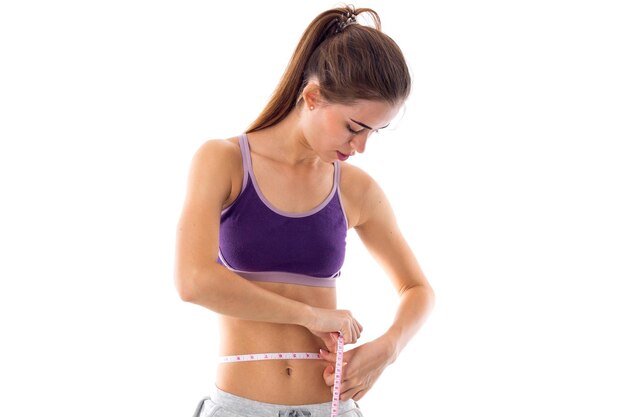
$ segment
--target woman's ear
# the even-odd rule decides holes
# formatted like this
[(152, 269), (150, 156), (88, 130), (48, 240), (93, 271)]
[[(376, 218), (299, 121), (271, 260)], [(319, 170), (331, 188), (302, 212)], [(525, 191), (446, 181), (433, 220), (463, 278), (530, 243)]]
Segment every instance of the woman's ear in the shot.
[(304, 88), (302, 93), (302, 97), (304, 101), (306, 108), (316, 107), (322, 104), (323, 100), (322, 99), (319, 85), (315, 81), (310, 81)]

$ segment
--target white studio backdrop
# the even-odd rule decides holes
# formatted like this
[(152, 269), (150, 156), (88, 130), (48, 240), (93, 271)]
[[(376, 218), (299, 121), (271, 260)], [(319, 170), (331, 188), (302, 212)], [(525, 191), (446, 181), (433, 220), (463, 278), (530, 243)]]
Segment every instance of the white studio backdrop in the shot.
[[(622, 297), (626, 277), (625, 124), (626, 105), (625, 16), (617, 1), (486, 1), (408, 2), (374, 0), (354, 5), (378, 10), (385, 30), (403, 48), (414, 75), (414, 91), (398, 126), (371, 139), (366, 153), (350, 160), (368, 171), (384, 187), (404, 231), (436, 293), (436, 307), (423, 329), (360, 403), (365, 415), (468, 416), (622, 416), (626, 414), (625, 304)], [(206, 1), (153, 2), (131, 0), (100, 2), (1, 2), (0, 16), (0, 415), (190, 416), (199, 398), (208, 393), (214, 378), (217, 334), (213, 312), (179, 300), (172, 280), (175, 230), (182, 205), (191, 156), (204, 140), (237, 135), (255, 118), (274, 88), (304, 28), (318, 13), (337, 4), (327, 1), (210, 2)], [(393, 320), (396, 298), (390, 284), (351, 231), (346, 262), (339, 286), (339, 302), (364, 324), (363, 342), (376, 338)]]

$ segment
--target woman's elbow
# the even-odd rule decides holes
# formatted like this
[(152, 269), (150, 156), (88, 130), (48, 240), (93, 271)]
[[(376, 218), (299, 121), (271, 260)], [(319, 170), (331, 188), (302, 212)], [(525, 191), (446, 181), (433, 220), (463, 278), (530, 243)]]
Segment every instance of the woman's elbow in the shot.
[(185, 302), (193, 302), (196, 300), (198, 291), (197, 290), (197, 277), (200, 275), (197, 269), (192, 270), (188, 269), (183, 269), (175, 271), (174, 278), (176, 289), (181, 300)]
[(174, 278), (176, 289), (181, 300), (185, 302), (190, 302), (193, 298), (193, 287), (191, 284), (190, 279), (183, 277), (176, 273)]

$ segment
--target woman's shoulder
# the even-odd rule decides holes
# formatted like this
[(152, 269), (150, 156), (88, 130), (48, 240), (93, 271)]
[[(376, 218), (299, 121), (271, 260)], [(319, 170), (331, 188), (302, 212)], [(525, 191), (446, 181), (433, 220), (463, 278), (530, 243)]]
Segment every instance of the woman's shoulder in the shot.
[(193, 181), (197, 189), (206, 189), (208, 185), (222, 189), (232, 192), (232, 184), (236, 184), (240, 182), (242, 175), (241, 171), (243, 166), (239, 144), (238, 137), (233, 137), (224, 139), (208, 139), (199, 145), (192, 157), (191, 168), (191, 175), (190, 180)]
[(193, 157), (197, 160), (201, 160), (205, 162), (229, 164), (235, 159), (240, 159), (240, 149), (238, 139), (238, 137), (230, 137), (232, 138), (210, 139), (206, 140), (197, 148)]
[(358, 226), (363, 220), (365, 212), (369, 206), (368, 200), (372, 198), (372, 191), (377, 192), (380, 188), (371, 175), (361, 168), (346, 162), (340, 162), (341, 175), (339, 184), (342, 200), (349, 224), (349, 228)]
[(366, 171), (359, 167), (346, 162), (340, 162), (341, 176), (340, 186), (343, 192), (346, 193), (358, 195), (362, 195), (368, 189), (375, 184), (375, 180)]
[(224, 139), (208, 139), (202, 143), (196, 150), (193, 156), (193, 165), (210, 171), (214, 174), (221, 174), (220, 177), (227, 173), (229, 177), (233, 173), (241, 169), (242, 163), (241, 153), (238, 138), (233, 137)]

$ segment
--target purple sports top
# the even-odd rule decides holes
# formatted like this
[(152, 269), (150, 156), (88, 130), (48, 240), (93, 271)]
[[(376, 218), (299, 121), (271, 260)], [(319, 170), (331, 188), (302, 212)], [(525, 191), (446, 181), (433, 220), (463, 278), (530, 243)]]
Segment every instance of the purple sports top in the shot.
[(323, 202), (312, 210), (300, 213), (289, 213), (276, 208), (263, 196), (257, 183), (253, 172), (247, 135), (242, 133), (239, 138), (244, 170), (242, 190), (233, 203), (221, 212), (218, 262), (244, 278), (255, 281), (278, 282), (321, 287), (334, 287), (344, 261), (347, 230), (347, 220), (339, 194), (340, 164), (334, 161), (334, 177), (332, 190)]

